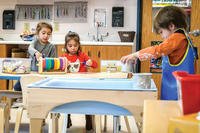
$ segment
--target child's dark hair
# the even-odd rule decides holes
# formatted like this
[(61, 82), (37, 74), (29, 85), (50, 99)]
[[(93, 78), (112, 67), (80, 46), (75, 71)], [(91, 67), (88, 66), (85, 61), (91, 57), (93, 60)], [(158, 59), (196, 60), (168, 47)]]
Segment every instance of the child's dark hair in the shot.
[(37, 36), (42, 28), (47, 28), (51, 30), (52, 33), (53, 30), (52, 25), (46, 22), (40, 22), (37, 24), (36, 31)]
[(174, 24), (176, 28), (182, 28), (186, 30), (187, 30), (187, 16), (185, 12), (182, 8), (174, 6), (168, 6), (161, 8), (157, 14), (154, 19), (154, 23), (153, 28), (155, 33), (159, 34), (159, 30), (160, 28), (169, 29), (169, 25), (172, 24)]
[(65, 48), (67, 53), (69, 53), (68, 48), (67, 50), (67, 45), (70, 40), (73, 40), (80, 45), (79, 46), (77, 53), (77, 55), (79, 51), (80, 53), (81, 49), (80, 42), (80, 38), (78, 34), (75, 32), (69, 31), (65, 37)]

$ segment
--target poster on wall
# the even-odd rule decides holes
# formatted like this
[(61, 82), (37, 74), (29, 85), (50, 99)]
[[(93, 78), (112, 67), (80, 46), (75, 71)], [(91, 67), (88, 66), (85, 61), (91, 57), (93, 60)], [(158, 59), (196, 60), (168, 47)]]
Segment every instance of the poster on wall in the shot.
[(94, 12), (94, 26), (97, 27), (106, 27), (106, 9), (95, 9)]

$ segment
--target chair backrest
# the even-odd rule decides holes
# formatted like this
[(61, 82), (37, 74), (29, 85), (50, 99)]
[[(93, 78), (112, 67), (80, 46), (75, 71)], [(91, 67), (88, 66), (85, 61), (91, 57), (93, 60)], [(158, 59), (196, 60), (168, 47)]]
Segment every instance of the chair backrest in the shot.
[[(27, 101), (27, 85), (40, 80), (44, 79), (46, 77), (42, 76), (29, 75), (25, 75), (27, 76), (23, 76), (20, 78), (20, 82), (21, 84), (22, 90), (23, 104), (26, 109)], [(30, 77), (31, 76), (31, 78), (26, 78), (29, 77)]]
[(168, 133), (168, 124), (169, 120), (171, 117), (180, 116), (182, 115), (182, 113), (180, 105), (178, 101), (174, 101), (160, 100), (146, 100), (144, 101), (143, 124), (143, 133)]

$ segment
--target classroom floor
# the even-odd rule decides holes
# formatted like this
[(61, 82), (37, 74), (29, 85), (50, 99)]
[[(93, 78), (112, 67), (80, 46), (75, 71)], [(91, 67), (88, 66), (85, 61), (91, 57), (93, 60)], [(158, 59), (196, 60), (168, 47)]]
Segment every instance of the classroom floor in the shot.
[[(85, 129), (85, 116), (83, 115), (77, 115), (73, 114), (72, 116), (71, 114), (72, 122), (73, 126), (68, 129), (67, 133), (87, 133)], [(19, 133), (28, 133), (29, 131), (29, 121), (27, 117), (27, 112), (25, 111), (24, 110), (22, 120), (22, 124), (20, 125), (20, 129)], [(11, 109), (11, 115), (10, 126), (11, 132), (9, 133), (14, 133), (14, 124), (16, 113), (16, 109)], [(136, 127), (135, 123), (134, 118), (130, 116), (131, 117), (128, 117), (131, 128), (131, 131), (134, 133), (138, 133), (137, 127)], [(112, 116), (108, 116), (107, 123), (107, 132), (105, 133), (112, 133), (112, 128), (113, 121)], [(120, 117), (121, 121), (121, 132), (119, 133), (126, 133), (127, 131), (123, 117)], [(49, 119), (47, 119), (46, 122), (46, 124), (44, 128), (44, 133), (48, 133), (48, 125)], [(102, 126), (103, 124), (103, 118), (102, 120)]]

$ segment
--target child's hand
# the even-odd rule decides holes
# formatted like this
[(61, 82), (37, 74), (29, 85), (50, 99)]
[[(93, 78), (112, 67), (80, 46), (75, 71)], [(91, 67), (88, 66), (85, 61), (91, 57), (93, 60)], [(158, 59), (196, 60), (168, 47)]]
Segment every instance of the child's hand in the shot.
[(90, 58), (87, 62), (86, 60), (86, 65), (88, 66), (92, 66), (92, 60)]
[(124, 56), (121, 58), (121, 62), (125, 64), (129, 62), (135, 62), (135, 61), (138, 57), (138, 52), (132, 54), (130, 54), (126, 56)]
[(39, 58), (43, 56), (42, 55), (40, 52), (36, 52), (35, 55), (35, 56), (37, 60), (38, 62), (39, 60)]

